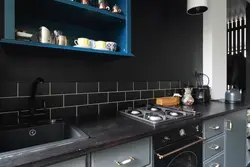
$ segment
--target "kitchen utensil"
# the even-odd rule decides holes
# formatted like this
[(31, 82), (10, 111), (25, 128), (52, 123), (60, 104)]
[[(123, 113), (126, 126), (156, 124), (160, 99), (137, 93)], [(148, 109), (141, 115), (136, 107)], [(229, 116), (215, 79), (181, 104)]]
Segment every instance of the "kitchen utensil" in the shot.
[(112, 9), (112, 13), (121, 13), (123, 11), (118, 7), (119, 6), (115, 4)]
[(96, 48), (94, 49), (101, 50), (108, 50), (106, 46), (106, 42), (104, 41), (96, 41)]
[(51, 43), (52, 42), (50, 30), (44, 26), (43, 26), (38, 30), (40, 30), (38, 34), (38, 41), (42, 43)]
[(58, 45), (62, 45), (67, 46), (68, 45), (68, 41), (66, 36), (60, 35), (57, 37), (56, 44)]
[(193, 88), (187, 88), (189, 87), (183, 89), (185, 89), (184, 97), (183, 95), (182, 101), (184, 105), (188, 105), (188, 106), (193, 104), (194, 103), (194, 99), (191, 94), (192, 94), (192, 92)]
[(111, 51), (116, 51), (117, 49), (117, 43), (113, 42), (106, 42), (106, 48)]
[(81, 0), (81, 3), (87, 5), (89, 5), (89, 1), (87, 0)]
[(86, 48), (90, 48), (89, 41), (89, 39), (87, 38), (79, 38), (76, 40), (74, 40), (74, 43), (78, 46)]
[(229, 85), (228, 84), (228, 88), (226, 92), (225, 93), (225, 102), (228, 103), (237, 103), (241, 102), (241, 96), (242, 94), (240, 90), (235, 88), (234, 89), (232, 85), (231, 89)]
[(100, 0), (98, 1), (99, 9), (110, 10), (110, 8), (105, 1), (106, 0)]

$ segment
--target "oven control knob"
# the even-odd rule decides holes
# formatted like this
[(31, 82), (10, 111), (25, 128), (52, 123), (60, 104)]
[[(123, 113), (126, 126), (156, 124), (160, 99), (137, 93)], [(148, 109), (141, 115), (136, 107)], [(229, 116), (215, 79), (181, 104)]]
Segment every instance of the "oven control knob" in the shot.
[(182, 136), (182, 137), (186, 135), (186, 133), (184, 129), (181, 129), (179, 132), (180, 136)]

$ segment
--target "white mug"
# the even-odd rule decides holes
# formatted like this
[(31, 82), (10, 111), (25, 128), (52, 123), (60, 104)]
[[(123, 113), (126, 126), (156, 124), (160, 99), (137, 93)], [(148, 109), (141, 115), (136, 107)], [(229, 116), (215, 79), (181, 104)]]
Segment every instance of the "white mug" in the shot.
[(47, 28), (43, 26), (41, 27), (40, 28), (40, 36), (39, 41), (42, 43), (51, 43), (51, 34), (48, 28)]

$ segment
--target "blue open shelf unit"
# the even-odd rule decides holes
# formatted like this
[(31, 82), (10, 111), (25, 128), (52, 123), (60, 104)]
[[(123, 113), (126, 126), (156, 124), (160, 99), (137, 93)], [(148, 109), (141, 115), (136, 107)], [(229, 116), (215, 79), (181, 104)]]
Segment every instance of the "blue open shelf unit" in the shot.
[(68, 46), (64, 46), (52, 44), (46, 44), (35, 42), (24, 41), (20, 40), (2, 39), (1, 41), (0, 39), (0, 44), (7, 45), (11, 45), (16, 46), (14, 45), (22, 46), (22, 45), (30, 47), (44, 48), (49, 49), (59, 49), (60, 51), (63, 50), (72, 51), (85, 52), (91, 54), (97, 54), (101, 56), (108, 55), (125, 56), (129, 57), (134, 55), (122, 52), (114, 52), (110, 51), (96, 50), (85, 48), (76, 47)]
[[(97, 6), (85, 5), (75, 1), (69, 0), (4, 0), (4, 37), (0, 42), (4, 46), (3, 44), (19, 45), (19, 46), (23, 45), (33, 47), (57, 49), (64, 49), (72, 51), (91, 53), (97, 53), (106, 55), (123, 56), (133, 56), (131, 49), (131, 7), (130, 0), (106, 0), (111, 9), (116, 4), (122, 9), (122, 13), (120, 14), (113, 13), (110, 11), (99, 9)], [(32, 34), (36, 34), (41, 26), (47, 27), (51, 32), (54, 30), (61, 30), (65, 36), (67, 36), (69, 42), (68, 46), (60, 46), (52, 44), (46, 44), (30, 41), (17, 40), (15, 34), (15, 30), (21, 31), (23, 30)], [(74, 43), (74, 40), (81, 37), (88, 38), (93, 40), (110, 41), (116, 42), (118, 46), (117, 52), (104, 51), (80, 48), (73, 47)], [(92, 2), (97, 0), (89, 0)]]

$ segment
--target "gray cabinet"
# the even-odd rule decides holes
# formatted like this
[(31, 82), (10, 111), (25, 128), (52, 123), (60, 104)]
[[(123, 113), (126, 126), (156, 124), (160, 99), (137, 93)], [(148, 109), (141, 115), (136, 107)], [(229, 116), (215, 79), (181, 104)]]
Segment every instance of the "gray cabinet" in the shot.
[(246, 127), (247, 119), (246, 114), (247, 116), (246, 110), (242, 110), (242, 111), (235, 112), (231, 114), (226, 115), (225, 118), (225, 166), (228, 167), (245, 167), (246, 157), (246, 151), (245, 153), (246, 145)]
[(81, 157), (77, 158), (62, 162), (48, 166), (49, 167), (86, 167), (86, 156)]
[(152, 163), (152, 149), (151, 138), (146, 138), (140, 140), (121, 145), (107, 149), (92, 153), (91, 156), (91, 163), (92, 167), (115, 167), (125, 165), (123, 166), (136, 167), (143, 167), (148, 166), (150, 167)]

